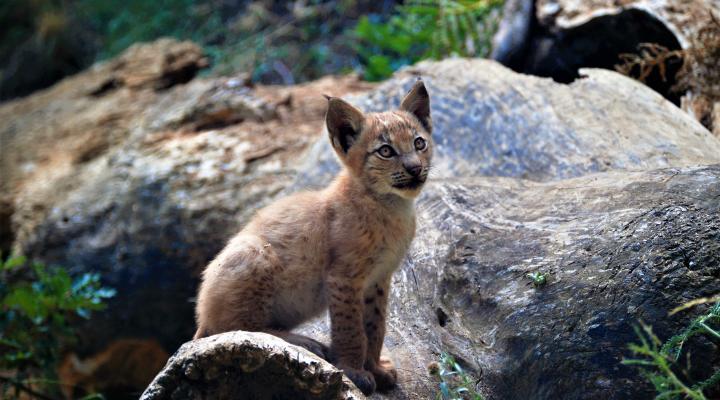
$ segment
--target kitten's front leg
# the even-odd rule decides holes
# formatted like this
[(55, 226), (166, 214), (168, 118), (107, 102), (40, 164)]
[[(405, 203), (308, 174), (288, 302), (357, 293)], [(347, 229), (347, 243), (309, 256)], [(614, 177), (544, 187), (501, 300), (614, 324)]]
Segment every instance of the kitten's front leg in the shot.
[(363, 327), (363, 299), (361, 287), (356, 287), (349, 283), (347, 277), (343, 276), (336, 279), (330, 277), (328, 281), (329, 309), (331, 324), (332, 347), (331, 351), (337, 367), (344, 370), (343, 371), (363, 393), (367, 395), (375, 391), (376, 384), (373, 375), (364, 369), (365, 360), (367, 349), (367, 339)]
[(389, 297), (390, 277), (380, 283), (370, 287), (365, 293), (364, 326), (368, 341), (365, 369), (371, 371), (375, 377), (377, 389), (382, 391), (391, 389), (397, 384), (397, 373), (391, 361), (387, 358), (380, 356), (384, 339), (388, 297)]

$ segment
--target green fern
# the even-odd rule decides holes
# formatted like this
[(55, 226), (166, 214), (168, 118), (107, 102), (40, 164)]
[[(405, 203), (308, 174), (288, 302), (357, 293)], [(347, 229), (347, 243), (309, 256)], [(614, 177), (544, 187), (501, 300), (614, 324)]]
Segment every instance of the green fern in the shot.
[(355, 29), (355, 35), (358, 41), (356, 50), (363, 65), (366, 80), (380, 80), (386, 78), (400, 67), (428, 58), (437, 59), (455, 55), (464, 57), (487, 56), (491, 48), (491, 38), (497, 28), (499, 9), (503, 2), (499, 0), (410, 0), (404, 5), (396, 7), (396, 13), (385, 21), (380, 21), (378, 17), (372, 15), (361, 18)]
[(720, 369), (715, 370), (709, 378), (696, 384), (686, 383), (675, 371), (678, 360), (684, 345), (692, 336), (703, 335), (715, 340), (720, 339), (717, 329), (710, 324), (720, 322), (720, 301), (717, 301), (708, 312), (694, 319), (681, 333), (670, 338), (663, 344), (653, 332), (651, 327), (642, 323), (640, 327), (635, 327), (636, 334), (640, 340), (639, 344), (634, 343), (629, 345), (630, 350), (640, 358), (624, 359), (622, 364), (639, 366), (644, 377), (652, 383), (657, 392), (656, 399), (682, 399), (707, 400), (704, 391), (714, 387), (720, 383)]
[(437, 59), (452, 55), (467, 57), (474, 56), (486, 56), (490, 50), (490, 41), (497, 26), (497, 19), (488, 18), (504, 3), (499, 0), (412, 0), (399, 8), (404, 15), (415, 15), (421, 18), (427, 18), (431, 27), (431, 47), (428, 56)]

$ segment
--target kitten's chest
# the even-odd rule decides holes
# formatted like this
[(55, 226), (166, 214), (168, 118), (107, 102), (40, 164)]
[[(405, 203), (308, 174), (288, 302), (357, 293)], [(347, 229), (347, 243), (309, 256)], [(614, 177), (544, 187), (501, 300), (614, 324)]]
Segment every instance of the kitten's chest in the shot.
[(405, 215), (400, 215), (393, 218), (387, 218), (379, 224), (376, 233), (377, 239), (371, 249), (368, 249), (371, 255), (371, 260), (366, 267), (368, 273), (366, 283), (369, 285), (374, 284), (386, 278), (396, 270), (404, 258), (414, 236), (415, 228), (415, 218), (414, 211)]

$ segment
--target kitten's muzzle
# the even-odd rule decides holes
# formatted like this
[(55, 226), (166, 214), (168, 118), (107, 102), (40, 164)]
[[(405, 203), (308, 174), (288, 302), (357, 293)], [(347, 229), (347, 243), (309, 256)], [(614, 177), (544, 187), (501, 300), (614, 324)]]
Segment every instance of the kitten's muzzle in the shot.
[(413, 190), (418, 188), (422, 186), (426, 181), (427, 175), (418, 175), (420, 176), (411, 177), (402, 181), (393, 183), (393, 187), (397, 189), (406, 190)]

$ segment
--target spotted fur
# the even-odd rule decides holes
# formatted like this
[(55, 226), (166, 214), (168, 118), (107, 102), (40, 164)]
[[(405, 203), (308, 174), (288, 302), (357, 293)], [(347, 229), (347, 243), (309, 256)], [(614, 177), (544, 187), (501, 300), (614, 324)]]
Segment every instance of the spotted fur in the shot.
[[(405, 255), (415, 232), (414, 202), (428, 176), (433, 149), (429, 97), (422, 80), (418, 81), (404, 99), (399, 110), (365, 114), (339, 98), (329, 98), (326, 123), (330, 141), (344, 167), (334, 181), (323, 191), (298, 193), (262, 209), (206, 268), (198, 296), (196, 338), (233, 330), (262, 331), (271, 333), (304, 347), (333, 362), (347, 374), (364, 393), (372, 393), (376, 388), (387, 389), (396, 385), (397, 376), (391, 362), (380, 355), (385, 332), (385, 320), (391, 277)], [(330, 314), (332, 343), (329, 349), (317, 341), (290, 332), (295, 326), (327, 310)]]

